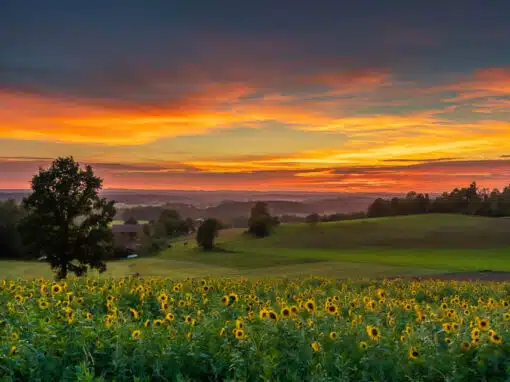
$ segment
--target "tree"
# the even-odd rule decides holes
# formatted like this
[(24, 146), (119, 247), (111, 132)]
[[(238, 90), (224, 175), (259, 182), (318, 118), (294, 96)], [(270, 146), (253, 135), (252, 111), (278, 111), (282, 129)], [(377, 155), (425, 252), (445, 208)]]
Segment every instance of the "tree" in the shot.
[(212, 250), (214, 247), (214, 241), (217, 236), (219, 230), (222, 224), (216, 219), (207, 219), (200, 225), (198, 229), (196, 238), (197, 244), (205, 250)]
[(318, 225), (316, 224), (320, 222), (320, 215), (317, 213), (312, 213), (306, 217), (306, 222), (313, 226)]
[(161, 213), (156, 223), (156, 231), (159, 236), (176, 237), (187, 234), (190, 232), (189, 222), (182, 219), (180, 215), (176, 210), (170, 209), (164, 209)]
[(131, 225), (137, 225), (138, 223), (137, 219), (131, 216), (132, 217), (130, 217), (124, 221), (124, 224)]
[(252, 207), (249, 222), (249, 228), (248, 232), (253, 235), (257, 237), (265, 237), (270, 235), (272, 230), (275, 226), (279, 224), (279, 220), (272, 217), (269, 212), (267, 203), (259, 201)]
[(90, 165), (83, 168), (71, 157), (58, 157), (47, 170), (40, 169), (38, 174), (34, 176), (31, 183), (32, 193), (22, 201), (27, 211), (27, 215), (21, 223), (22, 234), (25, 243), (30, 243), (29, 251), (40, 256), (46, 256), (47, 260), (55, 271), (58, 279), (65, 278), (70, 271), (78, 276), (86, 273), (88, 267), (98, 269), (101, 273), (107, 269), (104, 259), (110, 256), (113, 251), (113, 236), (109, 226), (115, 215), (114, 201), (109, 201), (99, 197), (98, 192), (102, 187), (102, 179), (95, 176)]
[(6, 201), (0, 201), (0, 257), (15, 258), (20, 258), (23, 254), (23, 248), (21, 238), (19, 231), (19, 223), (24, 215), (24, 209), (14, 200), (10, 199)]

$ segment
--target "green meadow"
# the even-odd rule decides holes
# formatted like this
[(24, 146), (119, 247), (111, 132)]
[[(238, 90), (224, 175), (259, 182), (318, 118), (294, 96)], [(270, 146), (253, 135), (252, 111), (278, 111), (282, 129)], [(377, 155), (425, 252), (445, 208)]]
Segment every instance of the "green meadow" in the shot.
[[(176, 240), (172, 247), (154, 256), (142, 258), (109, 262), (105, 277), (123, 277), (138, 273), (143, 276), (188, 277), (231, 277), (242, 276), (258, 278), (263, 277), (290, 277), (308, 275), (343, 278), (376, 278), (388, 276), (411, 276), (463, 271), (491, 270), (496, 271), (510, 271), (510, 219), (504, 219), (440, 214), (356, 220), (330, 223), (282, 225), (269, 238), (257, 239), (245, 235), (242, 230), (236, 229), (221, 231), (217, 241), (219, 250), (211, 252), (198, 251), (193, 237)], [(42, 276), (51, 277), (52, 273), (47, 265), (39, 262), (1, 261), (0, 266), (0, 278), (29, 278)]]

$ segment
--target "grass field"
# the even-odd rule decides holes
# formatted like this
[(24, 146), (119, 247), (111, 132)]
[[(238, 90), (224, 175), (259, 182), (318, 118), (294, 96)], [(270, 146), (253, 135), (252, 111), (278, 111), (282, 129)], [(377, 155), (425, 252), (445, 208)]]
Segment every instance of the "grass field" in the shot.
[[(137, 272), (144, 276), (193, 277), (212, 276), (244, 276), (258, 278), (263, 277), (312, 275), (345, 278), (368, 278), (390, 276), (420, 275), (455, 271), (498, 270), (510, 272), (510, 220), (456, 215), (422, 215), (401, 217), (370, 219), (318, 224), (314, 226), (302, 224), (280, 226), (272, 236), (262, 239), (256, 239), (243, 235), (242, 230), (236, 229), (222, 231), (218, 240), (221, 251), (206, 253), (197, 250), (193, 238), (177, 240), (171, 248), (154, 257), (112, 262), (108, 264), (108, 271), (104, 276), (123, 277)], [(2, 261), (0, 265), (0, 278), (28, 278), (41, 276), (50, 277), (52, 273), (45, 263)], [(184, 246), (186, 239), (191, 245)]]

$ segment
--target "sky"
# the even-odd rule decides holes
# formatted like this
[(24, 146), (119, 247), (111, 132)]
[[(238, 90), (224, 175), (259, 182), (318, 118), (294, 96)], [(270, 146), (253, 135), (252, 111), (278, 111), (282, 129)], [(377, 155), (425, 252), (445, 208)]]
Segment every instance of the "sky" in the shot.
[(482, 186), (502, 188), (510, 183), (510, 0), (403, 1), (399, 0), (315, 1), (193, 1), (74, 1), (0, 0), (0, 188), (21, 189), (30, 187), (30, 180), (40, 167), (48, 166), (55, 157), (71, 155), (82, 164), (90, 164), (104, 180), (104, 188), (206, 190), (391, 191), (441, 192), (476, 181)]

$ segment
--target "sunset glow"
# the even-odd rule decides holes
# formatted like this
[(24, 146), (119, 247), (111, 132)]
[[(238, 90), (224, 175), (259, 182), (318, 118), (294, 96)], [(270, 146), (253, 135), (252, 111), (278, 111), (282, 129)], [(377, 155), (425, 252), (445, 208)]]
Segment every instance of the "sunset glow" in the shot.
[[(510, 45), (510, 28), (502, 15), (505, 10), (465, 8), (465, 18), (488, 22), (483, 36), (471, 34), (455, 16), (456, 9), (445, 7), (444, 23), (426, 24), (418, 16), (427, 10), (402, 10), (407, 18), (395, 33), (395, 21), (403, 18), (397, 13), (382, 21), (366, 13), (359, 17), (369, 26), (365, 38), (359, 34), (348, 12), (334, 24), (329, 13), (339, 11), (335, 7), (307, 18), (306, 10), (298, 4), (292, 10), (277, 10), (258, 29), (256, 9), (237, 9), (236, 13), (248, 26), (197, 19), (192, 32), (179, 23), (174, 28), (149, 9), (145, 15), (146, 31), (140, 25), (137, 34), (129, 25), (137, 10), (129, 7), (120, 10), (114, 26), (127, 33), (123, 38), (103, 19), (93, 30), (79, 22), (88, 13), (78, 10), (68, 13), (67, 33), (61, 35), (53, 23), (57, 15), (45, 10), (38, 21), (21, 20), (15, 6), (0, 17), (0, 25), (10, 31), (15, 43), (7, 44), (0, 57), (0, 188), (28, 188), (31, 175), (58, 155), (73, 155), (79, 162), (92, 164), (105, 181), (105, 188), (156, 189), (370, 191), (443, 191), (475, 181), (486, 187), (501, 187), (510, 183), (510, 56), (502, 51)], [(41, 26), (41, 34), (23, 33), (13, 26), (22, 23)], [(289, 36), (279, 28), (284, 19), (294, 34)], [(175, 17), (189, 18), (190, 10), (182, 8)], [(82, 44), (78, 50), (72, 33)]]

